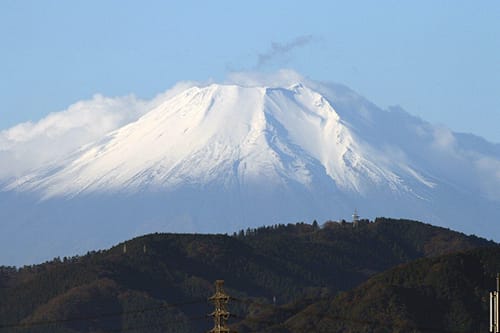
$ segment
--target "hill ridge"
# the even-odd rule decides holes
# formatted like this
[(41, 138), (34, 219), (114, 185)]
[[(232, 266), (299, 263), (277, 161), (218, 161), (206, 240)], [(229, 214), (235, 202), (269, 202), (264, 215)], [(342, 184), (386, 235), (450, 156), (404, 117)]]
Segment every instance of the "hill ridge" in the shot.
[[(236, 299), (251, 299), (270, 304), (275, 296), (279, 306), (291, 306), (297, 314), (314, 299), (333, 297), (339, 292), (351, 289), (376, 274), (396, 265), (426, 256), (435, 256), (452, 251), (460, 251), (481, 246), (498, 246), (494, 242), (414, 221), (380, 218), (373, 222), (363, 220), (356, 228), (352, 223), (330, 222), (323, 225), (299, 223), (242, 230), (233, 235), (185, 234), (152, 234), (139, 237), (118, 244), (109, 249), (90, 252), (86, 255), (68, 258), (58, 258), (40, 265), (0, 269), (0, 298), (5, 301), (0, 304), (0, 323), (44, 321), (58, 319), (92, 316), (101, 313), (125, 313), (113, 318), (97, 318), (92, 321), (72, 321), (56, 325), (37, 327), (35, 332), (57, 332), (56, 328), (68, 333), (83, 332), (100, 329), (104, 331), (145, 325), (154, 327), (146, 332), (159, 332), (165, 323), (176, 318), (184, 318), (175, 329), (181, 332), (204, 329), (209, 323), (190, 322), (186, 319), (210, 312), (210, 306), (206, 303), (181, 308), (173, 307), (167, 310), (169, 305), (207, 298), (213, 291), (213, 281), (224, 278), (227, 292)], [(233, 311), (250, 315), (258, 309), (249, 304), (235, 302)], [(127, 311), (158, 307), (166, 309), (165, 317), (148, 312), (127, 315)], [(285, 305), (297, 300), (301, 306)]]

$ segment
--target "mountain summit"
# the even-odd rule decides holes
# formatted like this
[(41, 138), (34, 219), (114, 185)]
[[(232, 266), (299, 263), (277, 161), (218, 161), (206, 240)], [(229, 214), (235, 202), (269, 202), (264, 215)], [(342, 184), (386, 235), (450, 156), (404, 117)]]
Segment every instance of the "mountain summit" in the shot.
[[(376, 155), (363, 148), (364, 142), (357, 140), (348, 126), (322, 95), (300, 84), (285, 88), (247, 87), (214, 84), (203, 88), (193, 87), (162, 103), (138, 120), (111, 133), (101, 140), (82, 149), (67, 159), (10, 184), (8, 189), (37, 190), (45, 198), (97, 193), (156, 191), (171, 191), (184, 186), (200, 186), (215, 185), (223, 191), (258, 186), (286, 190), (293, 185), (311, 191), (315, 182), (328, 182), (339, 190), (362, 194), (374, 188), (410, 195), (412, 191), (390, 166), (384, 165)], [(434, 187), (433, 183), (426, 180), (416, 172), (408, 169), (406, 174), (425, 187)]]
[(313, 219), (348, 218), (356, 207), (366, 217), (389, 216), (412, 218), (499, 239), (500, 231), (494, 220), (500, 218), (500, 178), (500, 147), (475, 136), (455, 133), (432, 125), (410, 115), (398, 108), (383, 111), (346, 87), (305, 81), (284, 85), (213, 84), (205, 86), (192, 86), (159, 100), (141, 116), (71, 153), (13, 179), (6, 180), (1, 197), (2, 220), (0, 242), (2, 247), (30, 243), (29, 247), (15, 254), (0, 257), (3, 262), (17, 262), (106, 246), (141, 233), (160, 231), (205, 232), (231, 232), (244, 227)]

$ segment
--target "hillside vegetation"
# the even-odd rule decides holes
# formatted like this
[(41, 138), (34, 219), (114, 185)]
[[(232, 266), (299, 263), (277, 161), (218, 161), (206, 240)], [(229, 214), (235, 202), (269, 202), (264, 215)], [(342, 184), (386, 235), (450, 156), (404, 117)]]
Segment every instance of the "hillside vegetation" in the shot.
[[(500, 247), (473, 250), (432, 258), (421, 259), (411, 263), (399, 266), (372, 278), (352, 291), (342, 293), (338, 296), (316, 302), (294, 315), (283, 319), (279, 325), (259, 331), (274, 332), (302, 332), (306, 331), (319, 332), (487, 332), (489, 328), (488, 293), (496, 289), (495, 282), (496, 275), (500, 270)], [(258, 322), (264, 323), (269, 320), (269, 312), (266, 319), (263, 315)]]
[[(108, 250), (93, 252), (73, 258), (58, 258), (43, 264), (18, 268), (6, 267), (0, 268), (0, 332), (203, 332), (211, 327), (210, 317), (205, 316), (213, 310), (206, 300), (214, 292), (213, 284), (216, 279), (225, 279), (225, 289), (233, 298), (229, 308), (234, 315), (231, 322), (243, 331), (262, 331), (275, 328), (281, 331), (298, 331), (306, 327), (314, 327), (314, 331), (346, 330), (346, 325), (329, 323), (328, 317), (356, 315), (368, 311), (364, 319), (378, 318), (377, 307), (361, 308), (364, 304), (389, 302), (383, 297), (399, 297), (399, 289), (381, 289), (374, 284), (400, 279), (404, 289), (428, 281), (441, 281), (439, 275), (430, 280), (418, 280), (433, 269), (431, 262), (442, 262), (447, 269), (439, 273), (452, 280), (462, 272), (459, 266), (448, 266), (446, 257), (436, 257), (449, 253), (483, 247), (497, 247), (494, 242), (414, 221), (379, 218), (373, 222), (362, 221), (355, 227), (350, 223), (327, 222), (323, 226), (301, 223), (244, 230), (233, 235), (168, 234), (151, 234), (122, 243)], [(424, 257), (430, 257), (429, 261), (418, 261), (408, 266), (414, 279), (405, 282), (406, 273), (392, 280), (384, 275), (369, 278), (388, 269)], [(488, 271), (473, 271), (478, 277), (470, 280), (466, 293), (482, 294), (492, 271), (491, 264)], [(399, 315), (398, 321), (418, 327), (419, 310), (395, 307), (387, 316)], [(425, 287), (423, 296), (442, 303), (451, 300), (451, 293), (428, 296)], [(476, 323), (483, 308), (474, 310), (461, 328)], [(470, 259), (475, 270), (485, 265), (479, 253)], [(463, 310), (458, 303), (447, 320), (451, 321)], [(307, 311), (314, 311), (316, 318), (311, 322)], [(415, 314), (415, 318), (406, 319), (406, 313)], [(404, 270), (398, 266), (390, 275)], [(480, 276), (484, 285), (475, 285)], [(366, 297), (361, 306), (356, 299)], [(366, 281), (360, 288), (347, 292)]]

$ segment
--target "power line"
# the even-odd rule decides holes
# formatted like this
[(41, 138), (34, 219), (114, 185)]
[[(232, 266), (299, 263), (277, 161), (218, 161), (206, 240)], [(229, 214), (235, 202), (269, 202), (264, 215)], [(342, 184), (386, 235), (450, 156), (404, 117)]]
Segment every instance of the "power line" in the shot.
[[(330, 314), (325, 314), (321, 317), (343, 322), (349, 322), (353, 323), (373, 326), (383, 328), (396, 329), (416, 329), (424, 332), (435, 333), (469, 333), (464, 331), (459, 331), (443, 330), (435, 327), (415, 326), (408, 326), (400, 324), (377, 321), (363, 320), (350, 317), (329, 315)], [(233, 317), (243, 320), (251, 321), (257, 323), (264, 323), (269, 326), (260, 329), (269, 328), (281, 324), (281, 322), (276, 322), (269, 320), (259, 319), (232, 314)], [(256, 306), (268, 308), (277, 309), (275, 305), (255, 301), (251, 299), (240, 299), (232, 297), (231, 299), (239, 302), (256, 305)], [(296, 310), (279, 308), (281, 312), (297, 313)], [(331, 298), (323, 298), (326, 299), (331, 300)]]
[[(12, 324), (6, 324), (0, 325), (0, 329), (19, 329), (82, 321), (88, 321), (103, 318), (108, 318), (125, 315), (178, 307), (195, 304), (206, 303), (207, 299), (198, 299), (185, 302), (166, 304), (158, 306), (140, 309), (101, 314), (89, 316), (76, 317), (64, 319), (59, 319), (40, 321), (24, 322), (20, 322)], [(415, 329), (426, 332), (445, 333), (467, 333), (463, 331), (442, 330), (434, 327), (416, 326), (408, 326), (400, 324), (377, 321), (363, 320), (350, 317), (330, 315), (331, 314), (323, 314), (321, 319), (329, 319), (343, 322), (347, 322), (378, 327), (394, 329), (408, 328)], [(200, 316), (198, 317), (192, 317), (177, 319), (162, 323), (161, 325), (147, 325), (123, 328), (114, 330), (107, 330), (107, 332), (123, 332), (147, 328), (160, 327), (169, 324), (188, 321), (207, 320), (209, 316)], [(296, 309), (288, 309), (271, 304), (260, 302), (253, 299), (242, 299), (226, 296), (231, 300), (242, 303), (254, 305), (263, 308), (278, 310), (282, 313), (289, 313), (294, 314), (298, 313)], [(280, 322), (243, 316), (231, 313), (231, 316), (239, 319), (269, 325), (264, 328), (269, 328), (281, 324)], [(310, 300), (316, 302), (324, 300), (331, 300), (331, 297), (324, 297)]]
[(25, 322), (26, 323), (20, 322), (12, 324), (6, 324), (0, 325), (0, 329), (26, 328), (56, 324), (63, 323), (82, 321), (86, 321), (98, 319), (103, 318), (107, 318), (131, 314), (147, 312), (161, 309), (165, 309), (182, 306), (202, 303), (206, 303), (206, 299), (199, 300), (194, 300), (186, 302), (166, 304), (154, 307), (146, 308), (135, 310), (124, 311), (88, 316), (76, 317), (64, 319), (58, 319), (41, 321)]
[(208, 321), (209, 318), (206, 316), (198, 316), (196, 317), (189, 317), (178, 320), (172, 320), (165, 322), (164, 322), (159, 325), (145, 325), (132, 327), (128, 327), (120, 329), (112, 330), (106, 330), (106, 332), (111, 333), (127, 332), (130, 331), (142, 329), (153, 328), (163, 328), (168, 327), (173, 323), (184, 322), (191, 321), (189, 322), (204, 320)]

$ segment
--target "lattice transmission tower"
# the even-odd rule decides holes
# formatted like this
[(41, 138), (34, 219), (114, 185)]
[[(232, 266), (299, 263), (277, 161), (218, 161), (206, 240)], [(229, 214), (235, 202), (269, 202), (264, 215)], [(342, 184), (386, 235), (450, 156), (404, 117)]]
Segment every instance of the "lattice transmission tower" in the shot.
[(231, 331), (227, 326), (227, 322), (230, 316), (230, 314), (227, 309), (227, 305), (229, 301), (230, 297), (224, 292), (223, 288), (224, 280), (216, 280), (215, 285), (215, 294), (208, 299), (214, 304), (215, 310), (210, 314), (214, 319), (214, 327), (207, 333), (236, 333), (235, 331)]

